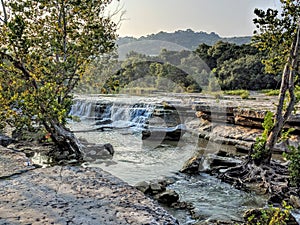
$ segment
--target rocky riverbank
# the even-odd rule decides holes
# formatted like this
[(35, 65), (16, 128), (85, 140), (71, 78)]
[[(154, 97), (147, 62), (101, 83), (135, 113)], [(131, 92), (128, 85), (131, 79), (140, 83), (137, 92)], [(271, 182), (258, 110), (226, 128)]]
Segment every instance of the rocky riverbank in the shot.
[[(32, 156), (32, 152), (37, 152), (34, 146), (22, 146), (22, 152), (14, 150), (16, 145), (10, 145), (9, 149), (0, 147), (0, 224), (7, 224), (140, 224), (178, 224), (177, 220), (171, 216), (153, 200), (147, 197), (141, 192), (117, 178), (98, 168), (85, 168), (78, 166), (56, 166), (48, 168), (35, 168), (26, 156)], [(238, 152), (248, 153), (256, 138), (260, 136), (263, 130), (261, 126), (265, 112), (274, 110), (275, 98), (266, 99), (253, 97), (249, 100), (244, 100), (224, 97), (220, 99), (216, 99), (210, 96), (188, 96), (189, 100), (176, 101), (172, 100), (163, 102), (153, 109), (153, 116), (147, 126), (151, 127), (164, 126), (158, 130), (152, 129), (152, 134), (158, 133), (160, 138), (162, 132), (173, 134), (166, 137), (173, 137), (174, 133), (176, 142), (187, 132), (195, 134), (202, 140), (204, 139), (211, 143), (221, 144), (234, 148)], [(240, 158), (222, 151), (218, 148), (208, 151), (206, 146), (200, 146), (200, 151), (185, 165), (181, 172), (192, 174), (197, 174), (203, 167), (204, 160), (210, 168), (206, 171), (216, 173), (238, 165), (242, 162)], [(178, 201), (180, 196), (160, 183), (144, 183), (138, 187), (144, 192), (163, 204), (174, 205), (178, 208), (193, 208), (187, 203)], [(299, 145), (300, 119), (296, 114), (286, 126), (296, 128), (288, 142), (282, 142), (277, 147), (279, 153), (287, 150), (286, 145)], [(101, 156), (95, 150), (102, 146), (89, 144), (87, 148), (86, 160), (92, 160)], [(137, 104), (131, 111), (138, 112), (146, 106)], [(9, 139), (2, 139), (1, 145), (9, 145)], [(174, 132), (172, 128), (180, 126), (179, 132)], [(108, 157), (112, 157), (113, 153), (108, 147)], [(114, 129), (114, 127), (100, 127), (104, 129)], [(299, 204), (299, 198), (295, 195), (297, 202)]]
[[(260, 137), (263, 131), (262, 124), (265, 116), (268, 111), (275, 112), (277, 99), (275, 96), (254, 95), (249, 99), (243, 99), (226, 96), (221, 99), (213, 99), (212, 97), (199, 100), (195, 102), (192, 107), (195, 112), (195, 115), (198, 119), (189, 124), (190, 131), (196, 134), (201, 138), (217, 143), (232, 146), (236, 149), (237, 152), (248, 153), (252, 146), (255, 142), (257, 137)], [(276, 148), (275, 152), (281, 153), (288, 150), (287, 146), (290, 145), (297, 147), (300, 142), (300, 117), (299, 104), (295, 108), (295, 112), (289, 119), (285, 127), (287, 129), (292, 127), (293, 129), (289, 139), (279, 143), (274, 147)]]
[(24, 153), (2, 147), (0, 147), (0, 224), (12, 225), (15, 224), (85, 224), (96, 225), (103, 224), (107, 225), (124, 224), (178, 224), (178, 221), (152, 200), (147, 197), (141, 192), (124, 182), (99, 168), (85, 168), (78, 166), (57, 166), (46, 168), (34, 168)]

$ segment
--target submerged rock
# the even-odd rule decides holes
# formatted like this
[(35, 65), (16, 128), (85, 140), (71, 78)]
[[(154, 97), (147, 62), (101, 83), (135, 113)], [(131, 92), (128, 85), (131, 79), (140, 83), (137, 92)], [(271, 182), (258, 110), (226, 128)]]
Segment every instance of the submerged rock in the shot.
[(179, 141), (180, 139), (186, 131), (186, 128), (184, 124), (180, 124), (174, 127), (162, 127), (150, 128), (143, 131), (142, 132), (142, 140), (145, 141), (153, 141), (157, 140), (168, 141)]

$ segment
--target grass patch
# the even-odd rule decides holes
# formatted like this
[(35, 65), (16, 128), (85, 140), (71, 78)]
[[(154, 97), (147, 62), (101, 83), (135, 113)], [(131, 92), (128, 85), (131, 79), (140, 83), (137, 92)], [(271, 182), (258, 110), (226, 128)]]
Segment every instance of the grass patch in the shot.
[(229, 95), (238, 95), (243, 99), (248, 99), (250, 95), (250, 92), (247, 90), (227, 90), (229, 91), (224, 91), (224, 94)]
[(245, 93), (246, 92), (250, 92), (246, 90), (228, 90), (223, 92), (225, 93), (223, 94), (230, 95), (240, 95)]
[(268, 96), (278, 96), (280, 92), (280, 90), (264, 90), (261, 92)]

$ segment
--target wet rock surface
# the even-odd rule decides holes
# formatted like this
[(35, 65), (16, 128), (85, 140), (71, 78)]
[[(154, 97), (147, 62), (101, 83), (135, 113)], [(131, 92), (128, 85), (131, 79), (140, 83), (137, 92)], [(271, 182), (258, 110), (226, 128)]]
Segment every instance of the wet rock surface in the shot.
[[(99, 168), (88, 168), (65, 166), (56, 166), (48, 168), (41, 168), (29, 171), (20, 175), (15, 175), (7, 179), (0, 179), (0, 224), (96, 224), (114, 225), (117, 224), (178, 224), (177, 220), (171, 216), (163, 209), (139, 191), (126, 183), (104, 171)], [(6, 166), (1, 163), (1, 167)]]
[(172, 177), (165, 177), (161, 179), (152, 180), (149, 182), (143, 181), (136, 184), (135, 187), (146, 195), (158, 202), (169, 211), (176, 210), (183, 210), (186, 214), (187, 215), (191, 215), (191, 210), (195, 209), (194, 208), (193, 204), (189, 202), (181, 201), (179, 194), (174, 190), (168, 188), (168, 186), (175, 183), (177, 179), (178, 178)]

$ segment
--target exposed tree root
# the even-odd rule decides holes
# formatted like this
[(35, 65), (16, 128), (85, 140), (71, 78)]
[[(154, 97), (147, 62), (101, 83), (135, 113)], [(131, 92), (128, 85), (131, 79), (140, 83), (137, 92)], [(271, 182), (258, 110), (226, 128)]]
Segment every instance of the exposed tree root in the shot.
[(254, 191), (258, 192), (262, 194), (271, 194), (270, 203), (276, 203), (281, 204), (282, 200), (288, 200), (291, 194), (297, 195), (297, 190), (289, 185), (289, 176), (287, 166), (277, 161), (272, 160), (270, 165), (257, 165), (250, 159), (241, 164), (235, 167), (231, 167), (224, 172), (219, 172), (218, 177), (224, 181), (233, 185), (237, 188), (241, 189)]

